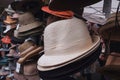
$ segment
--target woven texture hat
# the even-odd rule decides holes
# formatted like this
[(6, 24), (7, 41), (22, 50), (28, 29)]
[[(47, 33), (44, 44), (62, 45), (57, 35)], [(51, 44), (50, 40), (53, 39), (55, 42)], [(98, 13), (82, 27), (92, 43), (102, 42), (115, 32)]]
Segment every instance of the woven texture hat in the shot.
[[(69, 61), (73, 61), (74, 62), (81, 58), (82, 58), (90, 54), (92, 50), (93, 51), (96, 47), (97, 48), (100, 42), (100, 38), (97, 36), (93, 38), (91, 38), (90, 34), (89, 36), (89, 32), (86, 25), (83, 21), (76, 18), (74, 18), (70, 19), (57, 21), (53, 23), (52, 23), (45, 28), (44, 37), (44, 41), (45, 45), (44, 50), (45, 48), (45, 54), (43, 56), (42, 55), (38, 61), (38, 65), (44, 68), (45, 67), (55, 67), (57, 68), (61, 66), (59, 65), (62, 65), (69, 62)], [(41, 70), (40, 67), (39, 69)], [(55, 37), (52, 37), (53, 36)]]

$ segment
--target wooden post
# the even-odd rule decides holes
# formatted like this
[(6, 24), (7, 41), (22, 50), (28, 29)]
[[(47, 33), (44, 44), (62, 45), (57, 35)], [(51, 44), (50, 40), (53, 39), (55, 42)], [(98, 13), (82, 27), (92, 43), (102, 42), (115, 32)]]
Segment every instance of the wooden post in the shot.
[(110, 14), (111, 10), (111, 8), (112, 0), (104, 0), (103, 9), (104, 14), (105, 12), (105, 17), (108, 18)]

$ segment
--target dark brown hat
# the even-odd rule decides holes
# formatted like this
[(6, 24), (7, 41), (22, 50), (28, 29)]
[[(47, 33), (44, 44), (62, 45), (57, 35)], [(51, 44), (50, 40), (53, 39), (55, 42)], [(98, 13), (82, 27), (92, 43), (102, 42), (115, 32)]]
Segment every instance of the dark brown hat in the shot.
[(21, 1), (15, 1), (11, 3), (11, 6), (13, 10), (18, 11), (27, 12), (27, 11), (31, 12), (35, 12), (41, 9), (39, 8), (42, 7), (43, 3), (42, 0), (23, 0)]
[(73, 10), (77, 8), (82, 8), (90, 5), (98, 2), (102, 0), (51, 0), (49, 6), (50, 9), (53, 10), (61, 11), (68, 10)]
[[(116, 41), (120, 41), (120, 27), (118, 26), (116, 26), (116, 13), (112, 13), (114, 14), (111, 14), (109, 18), (107, 19), (106, 24), (102, 25), (104, 26), (101, 26), (99, 30), (98, 30), (103, 39), (107, 40)], [(120, 11), (117, 16), (118, 20), (117, 22), (120, 24)]]

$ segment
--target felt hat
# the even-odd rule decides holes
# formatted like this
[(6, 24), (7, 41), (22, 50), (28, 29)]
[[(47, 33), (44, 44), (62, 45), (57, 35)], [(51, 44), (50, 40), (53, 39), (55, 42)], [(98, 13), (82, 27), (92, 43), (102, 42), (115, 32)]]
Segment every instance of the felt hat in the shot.
[(49, 8), (52, 10), (62, 11), (69, 10), (73, 10), (77, 8), (81, 8), (91, 5), (100, 1), (102, 0), (74, 0), (76, 1), (72, 0), (50, 0), (49, 4)]
[(46, 6), (42, 7), (42, 9), (43, 11), (53, 15), (56, 16), (66, 18), (72, 18), (74, 14), (72, 11), (56, 11), (50, 10), (48, 6)]
[[(36, 18), (34, 17), (35, 16), (28, 12), (25, 13), (20, 15), (18, 19), (19, 21), (20, 27), (18, 29), (19, 34), (20, 33), (24, 32), (35, 29), (35, 28), (44, 28), (40, 25), (42, 25), (42, 22), (36, 20)], [(40, 30), (41, 29), (39, 29), (39, 30)]]
[[(120, 32), (120, 27), (116, 25), (116, 14), (114, 13), (109, 16), (111, 17), (107, 19), (106, 23), (102, 26), (101, 26), (99, 30), (98, 30), (100, 34), (103, 38), (103, 39), (108, 40), (110, 39), (109, 38), (111, 39), (109, 40), (115, 41), (120, 41), (120, 36), (119, 38)], [(119, 17), (120, 13), (118, 13), (118, 18), (117, 16), (118, 20), (117, 22), (118, 22), (119, 25), (120, 23), (120, 15)], [(110, 36), (111, 37), (109, 37), (109, 36)]]
[(12, 24), (17, 23), (17, 21), (12, 19), (11, 20), (11, 16), (7, 16), (6, 19), (5, 21), (4, 19), (4, 23), (8, 24)]
[(18, 46), (18, 48), (19, 52), (23, 52), (24, 51), (30, 47), (35, 45), (35, 43), (31, 41), (25, 41), (25, 42)]
[[(57, 67), (52, 69), (54, 69), (58, 68), (62, 65), (66, 63), (70, 63), (68, 62), (72, 61), (72, 63), (78, 60), (79, 59), (80, 59), (91, 54), (91, 51), (93, 51), (99, 46), (100, 42), (100, 38), (98, 36), (94, 37), (91, 37), (87, 28), (87, 26), (84, 22), (84, 21), (81, 20), (74, 17), (75, 18), (70, 19), (57, 21), (50, 24), (45, 28), (44, 37), (44, 46), (45, 54), (39, 58), (38, 63), (38, 65), (44, 68), (45, 67), (49, 67), (47, 68), (53, 67)], [(40, 67), (39, 69), (41, 70)], [(67, 24), (67, 28), (66, 26)], [(53, 36), (54, 36), (53, 38), (52, 36)], [(51, 36), (52, 38), (51, 40)], [(61, 24), (63, 25), (60, 25)], [(61, 26), (58, 26), (59, 25)]]

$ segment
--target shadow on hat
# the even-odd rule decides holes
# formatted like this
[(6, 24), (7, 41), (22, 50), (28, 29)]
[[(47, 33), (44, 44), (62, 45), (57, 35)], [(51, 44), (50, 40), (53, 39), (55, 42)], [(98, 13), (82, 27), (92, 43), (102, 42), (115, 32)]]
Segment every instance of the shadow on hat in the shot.
[(86, 24), (81, 20), (74, 17), (70, 19), (61, 20), (54, 22), (50, 24), (45, 28), (44, 35), (44, 46), (45, 54), (39, 58), (38, 63), (38, 68), (40, 71), (44, 71), (53, 70), (61, 67), (72, 63), (78, 61), (78, 60), (88, 56), (92, 53), (92, 51), (96, 50), (99, 46), (100, 44), (100, 40), (99, 36), (94, 36), (94, 37), (90, 35)]
[(116, 53), (111, 53), (111, 55), (109, 55), (107, 60), (105, 66), (97, 69), (97, 73), (98, 72), (111, 78), (116, 80), (120, 80), (120, 76), (119, 78), (120, 74), (120, 61), (119, 63), (120, 59), (120, 54)]
[(50, 0), (49, 4), (49, 8), (52, 10), (61, 11), (69, 10), (73, 10), (77, 8), (81, 8), (91, 5), (100, 1), (102, 0), (74, 0), (76, 1), (72, 0)]

